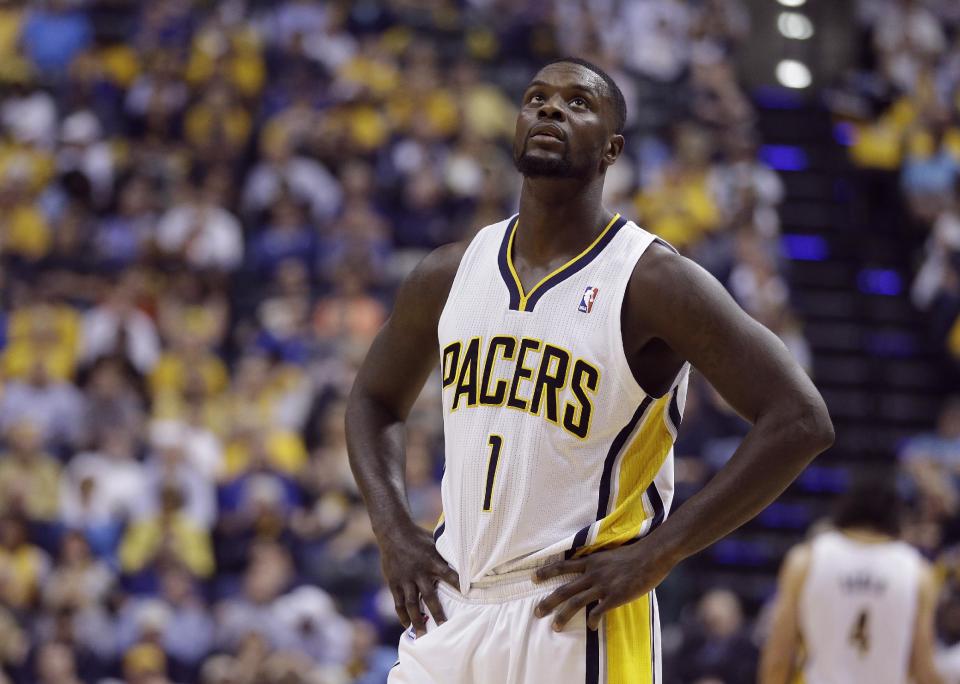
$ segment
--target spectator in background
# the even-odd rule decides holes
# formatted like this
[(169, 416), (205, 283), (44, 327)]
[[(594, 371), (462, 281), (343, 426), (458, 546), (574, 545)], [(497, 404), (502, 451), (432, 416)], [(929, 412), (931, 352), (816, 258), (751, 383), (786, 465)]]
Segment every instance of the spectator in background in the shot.
[(956, 182), (960, 176), (960, 129), (951, 125), (948, 111), (938, 109), (924, 113), (923, 119), (915, 124), (914, 130), (907, 140), (907, 150), (901, 177), (902, 187), (914, 215), (925, 222), (933, 221), (941, 211), (951, 206)]
[(110, 270), (117, 270), (131, 266), (146, 252), (149, 243), (153, 238), (157, 219), (153, 199), (153, 190), (148, 178), (134, 175), (121, 184), (116, 210), (102, 220), (94, 238), (94, 245), (98, 262), (103, 267)]
[(233, 162), (242, 154), (251, 136), (253, 124), (251, 115), (239, 100), (236, 93), (228, 84), (221, 82), (213, 82), (203, 92), (201, 99), (185, 112), (184, 123), (186, 142), (194, 149), (198, 159), (208, 163)]
[(690, 57), (689, 44), (690, 25), (693, 13), (687, 4), (678, 0), (641, 0), (622, 5), (621, 14), (614, 24), (618, 47), (623, 51), (625, 67), (653, 80), (668, 83), (678, 79), (687, 65)]
[(81, 9), (70, 7), (68, 0), (47, 0), (32, 6), (25, 19), (22, 30), (22, 43), (27, 51), (27, 55), (39, 70), (49, 76), (56, 77), (63, 77), (74, 57), (90, 45), (93, 38), (93, 28), (86, 12)]
[(710, 143), (703, 131), (691, 126), (683, 126), (678, 131), (677, 158), (667, 164), (652, 185), (636, 195), (636, 206), (641, 220), (649, 229), (681, 250), (687, 249), (720, 226), (720, 214), (707, 185), (709, 166)]
[(205, 392), (216, 394), (224, 391), (228, 380), (228, 373), (225, 365), (220, 358), (209, 350), (207, 340), (206, 321), (188, 315), (184, 323), (189, 327), (179, 330), (171, 340), (168, 350), (163, 353), (150, 374), (149, 383), (152, 396), (156, 399), (160, 399), (169, 394), (180, 395), (189, 387), (196, 383), (200, 385)]
[(29, 420), (36, 425), (44, 443), (53, 448), (77, 445), (84, 436), (84, 399), (75, 386), (70, 383), (53, 379), (44, 360), (35, 360), (25, 381), (15, 381), (8, 384), (0, 401), (0, 430), (5, 430), (22, 421)]
[(348, 263), (337, 271), (334, 291), (317, 302), (313, 315), (314, 330), (321, 340), (370, 341), (386, 319), (387, 313), (383, 304), (370, 294), (365, 286), (365, 272), (350, 268)]
[[(8, 134), (18, 143), (35, 147), (45, 150), (51, 150), (55, 146), (57, 131), (57, 108), (53, 97), (47, 92), (41, 89), (27, 69), (23, 69), (23, 73), (14, 76), (6, 85), (3, 101), (0, 105), (0, 123)], [(8, 6), (2, 9), (15, 9)]]
[(156, 327), (152, 319), (137, 307), (136, 303), (141, 287), (141, 277), (134, 271), (130, 271), (112, 288), (107, 292), (103, 302), (84, 313), (81, 343), (81, 358), (86, 365), (102, 357), (115, 355), (126, 360), (142, 375), (148, 374), (156, 363), (160, 354), (160, 341)]
[(294, 542), (287, 524), (292, 510), (299, 503), (300, 493), (293, 480), (277, 473), (262, 469), (242, 475), (223, 486), (220, 491), (221, 511), (215, 535), (218, 566), (229, 571), (240, 570), (254, 545), (265, 542), (279, 543), (289, 547)]
[(271, 208), (269, 221), (254, 239), (249, 252), (249, 259), (260, 276), (268, 280), (272, 278), (275, 271), (280, 264), (288, 260), (298, 261), (308, 270), (314, 266), (316, 243), (316, 233), (306, 221), (302, 211), (293, 198), (288, 195), (278, 197)]
[(939, 21), (931, 10), (916, 0), (894, 0), (884, 4), (884, 10), (878, 14), (873, 36), (881, 67), (885, 76), (902, 91), (910, 92), (918, 81), (918, 73), (924, 63), (937, 57), (945, 48), (945, 37)]
[(789, 295), (788, 285), (777, 269), (776, 257), (772, 255), (769, 248), (756, 233), (749, 230), (741, 230), (737, 232), (735, 249), (736, 263), (730, 275), (728, 286), (732, 294), (746, 311), (759, 320), (769, 320), (775, 318), (775, 314), (787, 306)]
[(161, 487), (159, 512), (132, 523), (124, 536), (119, 551), (119, 558), (122, 570), (129, 575), (146, 575), (145, 580), (151, 584), (155, 584), (157, 571), (170, 562), (183, 564), (197, 578), (208, 578), (215, 568), (209, 539), (206, 532), (183, 513), (183, 496), (174, 485), (168, 484)]
[(24, 679), (28, 653), (30, 646), (30, 639), (27, 633), (18, 623), (8, 608), (0, 605), (0, 669), (0, 682), (7, 684), (11, 681), (4, 676), (4, 672), (23, 676), (19, 677), (17, 681)]
[(135, 80), (126, 95), (125, 110), (140, 127), (146, 126), (145, 120), (148, 115), (165, 120), (171, 120), (182, 113), (188, 101), (189, 89), (187, 85), (182, 79), (182, 66), (175, 51), (167, 48), (148, 54), (144, 66), (144, 70)]
[(253, 216), (268, 209), (286, 192), (297, 202), (309, 207), (312, 220), (322, 225), (332, 217), (341, 204), (341, 189), (335, 177), (317, 161), (295, 153), (290, 135), (284, 130), (273, 128), (264, 133), (260, 142), (262, 159), (250, 172), (243, 191), (242, 206), (247, 214)]
[(60, 173), (79, 172), (88, 180), (91, 190), (91, 199), (96, 207), (105, 207), (112, 196), (115, 170), (112, 150), (108, 141), (103, 140), (103, 130), (100, 122), (94, 113), (88, 110), (79, 110), (67, 116), (62, 123), (60, 133), (61, 140), (57, 158), (57, 168)]
[[(350, 200), (337, 220), (321, 233), (318, 248), (318, 270), (323, 282), (336, 287), (343, 275), (342, 271), (362, 269), (361, 274), (367, 279), (376, 282), (376, 275), (387, 272), (393, 249), (390, 237), (389, 224), (384, 217), (373, 205), (370, 195), (372, 190), (358, 190), (356, 196)], [(349, 183), (352, 169), (345, 172)]]
[(395, 662), (395, 656), (392, 649), (379, 645), (375, 628), (369, 621), (362, 619), (354, 619), (352, 626), (352, 640), (350, 658), (347, 669), (350, 675), (355, 677), (355, 684), (377, 684), (384, 681)]
[(0, 602), (14, 611), (22, 612), (36, 606), (42, 588), (50, 571), (50, 558), (42, 549), (30, 543), (28, 533), (28, 525), (25, 518), (10, 513), (0, 514)]
[(898, 454), (901, 466), (920, 499), (919, 507), (921, 511), (939, 521), (953, 517), (960, 509), (960, 435), (960, 398), (954, 397), (944, 405), (938, 417), (936, 431), (929, 434), (920, 434), (906, 441)]
[(291, 478), (299, 476), (307, 461), (307, 453), (300, 435), (257, 418), (253, 413), (240, 413), (236, 418), (225, 448), (224, 479), (229, 480), (263, 469), (272, 470)]
[(784, 198), (784, 185), (777, 172), (757, 158), (758, 144), (748, 133), (739, 133), (725, 139), (725, 156), (724, 161), (710, 169), (708, 183), (725, 225), (734, 230), (741, 227), (752, 226), (764, 237), (770, 239), (775, 238), (779, 232), (779, 220), (777, 208)]
[(141, 641), (150, 640), (162, 645), (164, 650), (171, 659), (171, 669), (186, 672), (195, 671), (212, 646), (214, 629), (213, 621), (190, 573), (178, 565), (170, 565), (160, 572), (160, 598), (136, 600), (126, 604), (120, 614), (117, 629), (121, 649), (126, 650)]
[(249, 564), (243, 576), (241, 594), (224, 600), (216, 611), (217, 617), (216, 643), (219, 647), (233, 652), (253, 635), (257, 635), (269, 645), (281, 635), (283, 630), (273, 609), (274, 601), (286, 591), (293, 581), (293, 567), (289, 554), (281, 548), (271, 543), (262, 543), (252, 547), (249, 557)]
[(211, 176), (196, 168), (191, 175), (190, 187), (184, 188), (182, 201), (169, 209), (158, 221), (156, 240), (160, 250), (170, 257), (180, 259), (198, 270), (210, 269), (229, 272), (240, 266), (243, 254), (242, 232), (239, 222), (230, 212), (216, 203), (217, 190), (212, 183)]
[(59, 507), (59, 496), (58, 487), (60, 472), (59, 464), (44, 450), (41, 432), (36, 425), (25, 419), (11, 424), (4, 435), (8, 449), (0, 455), (0, 511), (15, 512), (39, 523), (50, 523), (56, 520)]
[(189, 449), (196, 446), (188, 441), (188, 434), (181, 423), (155, 425), (151, 432), (151, 453), (144, 466), (147, 485), (146, 495), (141, 503), (141, 511), (153, 513), (163, 509), (164, 492), (169, 488), (176, 490), (182, 508), (181, 513), (200, 529), (209, 530), (215, 522), (217, 513), (214, 486), (214, 475), (196, 463), (201, 463), (202, 456)]
[(756, 673), (758, 654), (744, 630), (742, 610), (739, 599), (734, 593), (724, 590), (713, 590), (703, 596), (698, 605), (695, 623), (686, 631), (676, 660), (677, 670), (668, 680), (686, 684), (695, 684), (713, 679), (719, 682), (751, 682)]
[(112, 560), (124, 525), (133, 520), (143, 512), (148, 491), (146, 476), (142, 466), (136, 459), (136, 441), (134, 432), (112, 427), (100, 427), (95, 451), (82, 452), (73, 457), (65, 468), (59, 484), (60, 521), (63, 525), (82, 530), (98, 555)]
[(105, 600), (114, 582), (113, 571), (103, 562), (98, 560), (92, 555), (90, 547), (82, 533), (76, 530), (68, 530), (63, 534), (60, 546), (60, 557), (42, 588), (44, 603), (55, 611), (63, 610), (80, 611)]
[(48, 221), (33, 202), (34, 197), (30, 192), (21, 171), (15, 169), (0, 176), (0, 254), (13, 256), (28, 262), (36, 262), (48, 255), (51, 248), (52, 237)]
[(145, 417), (145, 408), (143, 398), (134, 384), (130, 368), (116, 357), (100, 359), (90, 367), (83, 389), (87, 400), (85, 407), (85, 436), (95, 439), (104, 426), (121, 433), (139, 433), (142, 429)]
[(339, 615), (332, 599), (323, 591), (315, 587), (303, 586), (277, 599), (274, 604), (273, 609), (279, 623), (284, 628), (283, 647), (287, 650), (299, 653), (307, 657), (314, 663), (325, 666), (342, 665), (348, 661), (350, 655), (351, 627), (349, 621)]
[(62, 643), (50, 642), (41, 647), (37, 656), (36, 674), (38, 684), (81, 684), (82, 680), (78, 677), (75, 659), (74, 655), (70, 647)]

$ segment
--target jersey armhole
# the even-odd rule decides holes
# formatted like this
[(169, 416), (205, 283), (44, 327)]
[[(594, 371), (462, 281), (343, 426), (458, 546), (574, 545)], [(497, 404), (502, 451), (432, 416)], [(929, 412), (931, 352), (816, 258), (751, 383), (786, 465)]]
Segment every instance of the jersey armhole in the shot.
[[(634, 375), (627, 356), (623, 336), (624, 335), (622, 321), (624, 304), (631, 279), (638, 262), (651, 244), (661, 239), (644, 230), (632, 222), (628, 222), (621, 233), (626, 233), (626, 230), (637, 231), (639, 235), (635, 244), (631, 245), (628, 254), (624, 258), (630, 267), (624, 269), (625, 275), (614, 300), (615, 312), (609, 317), (610, 323), (609, 337), (612, 350), (611, 358), (618, 359), (624, 377), (624, 381), (633, 392), (638, 403), (649, 394), (639, 384)], [(682, 377), (684, 368), (678, 373), (667, 393), (668, 394)]]

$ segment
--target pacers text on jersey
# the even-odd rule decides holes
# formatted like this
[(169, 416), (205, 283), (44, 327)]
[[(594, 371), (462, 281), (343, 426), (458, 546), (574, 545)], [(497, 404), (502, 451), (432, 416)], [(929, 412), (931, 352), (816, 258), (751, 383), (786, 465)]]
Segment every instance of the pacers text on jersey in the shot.
[[(453, 391), (451, 413), (462, 407), (507, 407), (545, 418), (580, 439), (588, 439), (593, 410), (592, 397), (599, 390), (600, 372), (596, 366), (581, 358), (575, 358), (565, 349), (534, 338), (518, 338), (506, 335), (495, 335), (485, 344), (481, 337), (474, 337), (467, 341), (455, 341), (444, 347), (442, 354), (442, 387)], [(507, 362), (507, 374), (495, 372), (499, 361)]]

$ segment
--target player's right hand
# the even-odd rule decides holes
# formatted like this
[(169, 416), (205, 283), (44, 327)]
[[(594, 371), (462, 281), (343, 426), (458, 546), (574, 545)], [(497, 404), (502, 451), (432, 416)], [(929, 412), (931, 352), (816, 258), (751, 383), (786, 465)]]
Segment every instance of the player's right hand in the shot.
[(421, 598), (438, 625), (444, 623), (446, 619), (435, 588), (441, 580), (456, 588), (459, 588), (459, 578), (456, 572), (449, 566), (436, 549), (432, 535), (427, 530), (417, 527), (408, 534), (397, 535), (387, 543), (381, 543), (382, 568), (393, 597), (398, 618), (405, 628), (413, 627), (418, 637), (426, 633), (426, 621), (421, 609)]

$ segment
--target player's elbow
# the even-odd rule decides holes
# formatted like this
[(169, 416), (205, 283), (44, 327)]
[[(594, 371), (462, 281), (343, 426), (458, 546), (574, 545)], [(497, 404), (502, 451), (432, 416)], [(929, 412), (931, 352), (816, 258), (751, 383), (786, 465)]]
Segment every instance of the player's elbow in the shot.
[(806, 419), (807, 423), (806, 432), (809, 436), (811, 444), (817, 449), (818, 453), (822, 452), (831, 447), (835, 443), (836, 435), (832, 420), (825, 404), (820, 400), (818, 409), (812, 412)]
[(811, 458), (821, 453), (833, 445), (835, 441), (835, 431), (827, 408), (822, 398), (817, 395), (804, 400), (793, 402), (788, 414), (788, 422), (794, 443), (803, 445), (805, 450), (809, 453)]

